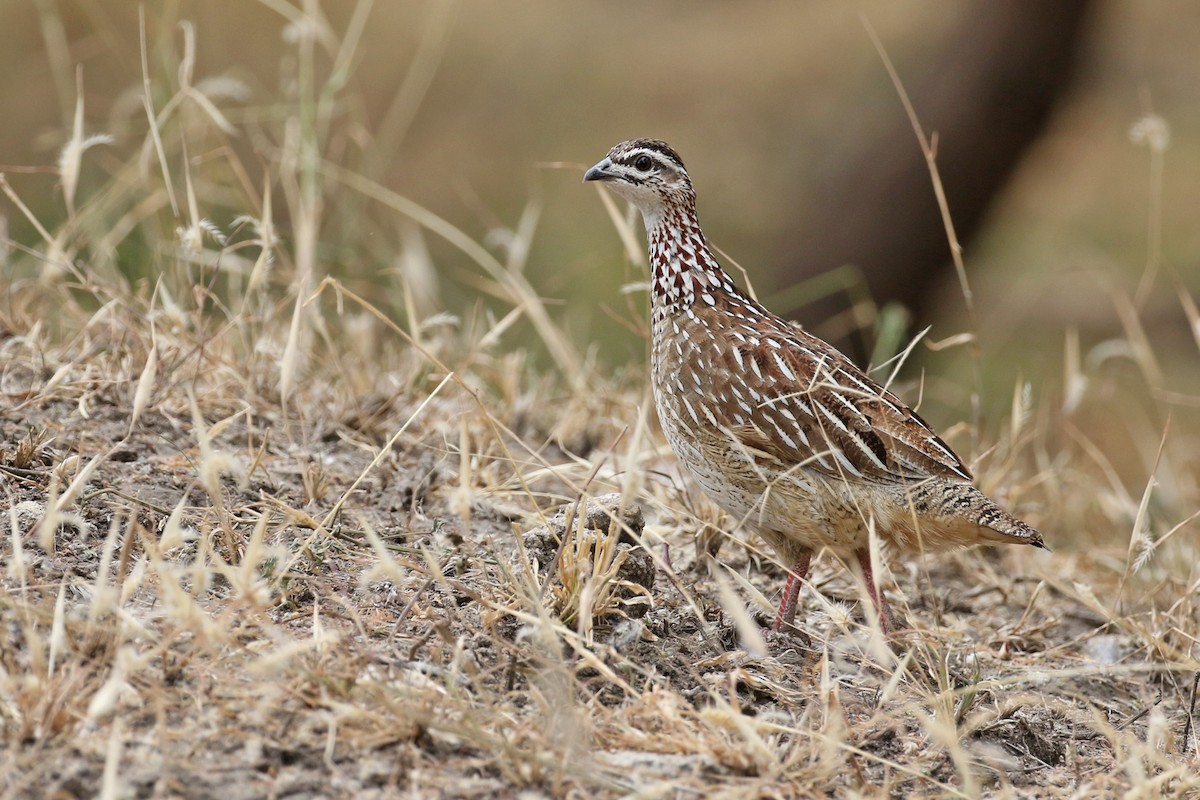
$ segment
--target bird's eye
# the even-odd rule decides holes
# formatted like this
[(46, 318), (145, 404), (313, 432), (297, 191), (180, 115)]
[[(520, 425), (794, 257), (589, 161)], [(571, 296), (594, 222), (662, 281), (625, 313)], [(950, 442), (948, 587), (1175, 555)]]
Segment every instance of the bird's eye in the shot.
[(641, 155), (634, 161), (634, 165), (637, 170), (644, 172), (649, 171), (653, 163), (651, 158), (646, 155)]

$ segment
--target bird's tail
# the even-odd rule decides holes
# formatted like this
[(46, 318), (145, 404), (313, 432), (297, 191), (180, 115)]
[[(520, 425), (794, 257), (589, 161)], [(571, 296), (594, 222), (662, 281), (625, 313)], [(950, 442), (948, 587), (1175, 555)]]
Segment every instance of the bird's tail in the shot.
[(1003, 509), (971, 484), (945, 481), (930, 481), (915, 488), (910, 495), (910, 502), (934, 515), (970, 523), (977, 527), (979, 538), (984, 542), (1015, 544), (1025, 544), (1048, 550), (1040, 532), (1020, 519)]

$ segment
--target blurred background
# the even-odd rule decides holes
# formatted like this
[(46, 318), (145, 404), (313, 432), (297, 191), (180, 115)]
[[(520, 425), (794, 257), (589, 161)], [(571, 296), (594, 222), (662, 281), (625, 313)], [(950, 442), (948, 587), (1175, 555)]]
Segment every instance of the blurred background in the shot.
[[(986, 403), (1007, 410), (1018, 379), (1054, 379), (1046, 392), (1061, 395), (1065, 348), (1075, 336), (1084, 363), (1122, 362), (1140, 320), (1167, 405), (1193, 409), (1200, 383), (1186, 297), (1200, 292), (1200, 179), (1200, 7), (1158, 0), (1105, 0), (809, 3), (763, 0), (739, 2), (410, 1), (302, 4), (327, 24), (313, 36), (318, 86), (340, 85), (321, 154), (424, 206), (501, 255), (538, 211), (524, 274), (583, 347), (596, 342), (601, 363), (641, 363), (645, 346), (634, 330), (646, 298), (620, 289), (644, 278), (627, 259), (593, 187), (580, 185), (581, 172), (618, 141), (640, 135), (666, 139), (680, 151), (699, 190), (701, 218), (712, 241), (746, 269), (761, 300), (866, 360), (883, 334), (908, 336), (929, 325), (932, 342), (975, 331), (981, 348), (916, 349), (913, 360), (935, 374), (955, 374), (966, 358), (983, 358)], [(0, 6), (0, 86), (6, 114), (0, 130), (0, 164), (18, 194), (42, 220), (63, 212), (53, 167), (71, 131), (80, 71), (87, 133), (110, 133), (114, 141), (91, 151), (79, 193), (145, 142), (138, 4), (116, 0), (21, 0)], [(149, 69), (165, 103), (185, 49), (184, 20), (195, 30), (195, 62), (189, 79), (224, 97), (223, 111), (239, 131), (225, 141), (194, 142), (189, 157), (203, 161), (227, 145), (260, 170), (246, 181), (261, 188), (282, 135), (271, 114), (295, 96), (303, 16), (284, 0), (166, 0), (144, 4)], [(474, 266), (457, 250), (386, 210), (350, 202), (326, 204), (325, 219), (354, 237), (321, 238), (319, 270), (340, 276), (401, 313), (393, 290), (403, 250), (427, 247), (441, 283), (429, 302), (456, 313), (478, 301)], [(973, 311), (964, 300), (921, 149), (865, 21), (876, 31), (935, 146), (973, 295)], [(13, 205), (2, 205), (9, 237), (19, 245), (37, 237)], [(223, 200), (214, 190), (202, 204), (219, 227), (232, 223), (211, 213)], [(288, 208), (276, 205), (285, 237)]]

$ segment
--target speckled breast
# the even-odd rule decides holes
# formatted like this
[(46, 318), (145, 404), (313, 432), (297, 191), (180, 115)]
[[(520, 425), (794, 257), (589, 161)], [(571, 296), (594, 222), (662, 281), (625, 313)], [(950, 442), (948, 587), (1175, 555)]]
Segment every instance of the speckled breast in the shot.
[(705, 364), (694, 337), (676, 328), (669, 319), (655, 320), (651, 362), (653, 390), (657, 412), (666, 438), (676, 456), (695, 480), (716, 503), (741, 521), (762, 525), (763, 496), (767, 486), (762, 472), (716, 423), (707, 410), (711, 399), (704, 393)]
[(848, 495), (843, 481), (833, 481), (800, 466), (782, 472), (778, 464), (758, 460), (740, 443), (733, 440), (719, 424), (720, 410), (707, 388), (712, 383), (709, 371), (715, 367), (705, 353), (709, 331), (689, 330), (685, 323), (655, 315), (651, 360), (652, 383), (657, 411), (664, 434), (674, 453), (701, 488), (740, 524), (746, 524), (760, 531), (776, 531), (806, 546), (830, 545), (842, 549), (860, 546), (866, 536), (866, 527), (861, 522), (861, 506)]

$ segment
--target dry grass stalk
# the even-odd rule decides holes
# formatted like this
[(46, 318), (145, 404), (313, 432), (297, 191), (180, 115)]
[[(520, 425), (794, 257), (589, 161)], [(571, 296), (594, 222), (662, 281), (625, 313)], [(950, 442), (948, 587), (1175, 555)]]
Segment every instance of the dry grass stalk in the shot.
[[(312, 5), (279, 7), (297, 30), (295, 98), (242, 107), (194, 73), (192, 30), (185, 27), (174, 80), (142, 24), (142, 140), (104, 147), (107, 186), (78, 179), (94, 154), (76, 103), (60, 170), (65, 202), (42, 218), (5, 180), (0, 186), (29, 228), (4, 264), (7, 302), (0, 304), (0, 500), (8, 527), (0, 539), (0, 734), (7, 757), (0, 793), (14, 796), (78, 785), (99, 796), (251, 785), (281, 793), (312, 784), (429, 795), (496, 796), (532, 789), (558, 796), (976, 796), (1186, 796), (1199, 790), (1193, 704), (1198, 651), (1196, 425), (1133, 301), (1116, 303), (1121, 340), (1086, 348), (1076, 332), (1064, 336), (1063, 385), (1031, 377), (1016, 382), (1006, 423), (968, 426), (984, 484), (1005, 484), (1055, 538), (1051, 561), (1016, 552), (923, 558), (887, 588), (914, 628), (895, 654), (850, 611), (862, 592), (834, 565), (819, 564), (805, 589), (814, 650), (778, 652), (764, 643), (746, 604), (768, 605), (785, 572), (753, 545), (725, 537), (737, 524), (683, 484), (657, 433), (639, 370), (617, 375), (579, 345), (526, 276), (543, 205), (531, 199), (502, 254), (378, 182), (329, 140), (361, 123), (346, 102), (365, 2), (341, 39)], [(434, 233), (475, 266), (466, 283), (502, 304), (499, 310), (445, 312), (456, 280), (429, 250), (410, 268), (439, 276), (383, 308), (322, 258), (330, 251), (375, 264), (337, 208), (351, 197), (381, 222), (412, 221), (403, 241)], [(612, 491), (645, 508), (651, 523), (636, 539), (653, 557), (660, 580), (637, 589), (618, 577), (626, 550), (576, 520), (552, 575), (536, 573), (517, 530), (544, 524), (558, 506)], [(230, 142), (253, 134), (280, 170), (260, 177)], [(402, 138), (427, 75), (397, 98), (392, 135)], [(628, 218), (604, 198), (629, 262), (643, 258)], [(277, 231), (273, 206), (282, 196), (289, 228)], [(1195, 304), (1180, 290), (1183, 314), (1197, 330)], [(985, 348), (974, 329), (950, 341)], [(630, 602), (645, 599), (650, 612), (631, 620)], [(1125, 427), (1102, 429), (1095, 419), (1123, 419)]]

